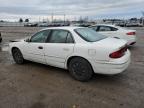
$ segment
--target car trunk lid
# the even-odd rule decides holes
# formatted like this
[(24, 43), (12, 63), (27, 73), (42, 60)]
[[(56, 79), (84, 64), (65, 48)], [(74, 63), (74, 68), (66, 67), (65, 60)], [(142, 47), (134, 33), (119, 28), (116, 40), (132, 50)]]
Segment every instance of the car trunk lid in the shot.
[(125, 40), (113, 38), (107, 38), (100, 41), (96, 42), (94, 42), (93, 45), (96, 49), (96, 53), (95, 60), (100, 60), (104, 61), (102, 60), (109, 61), (110, 59), (116, 59), (116, 57), (114, 58), (111, 57), (110, 55), (118, 51), (120, 53), (124, 53), (125, 47), (126, 49), (126, 44), (127, 42)]

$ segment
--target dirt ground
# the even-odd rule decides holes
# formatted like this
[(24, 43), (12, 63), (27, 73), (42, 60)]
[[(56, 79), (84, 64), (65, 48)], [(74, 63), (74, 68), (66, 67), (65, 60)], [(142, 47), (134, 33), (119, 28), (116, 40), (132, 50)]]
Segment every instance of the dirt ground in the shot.
[(30, 62), (23, 65), (19, 65), (15, 64), (12, 58), (9, 54), (7, 50), (7, 45), (10, 40), (23, 38), (32, 34), (42, 28), (6, 27), (0, 27), (1, 33), (2, 31), (3, 41), (0, 45), (0, 108), (144, 108), (144, 28), (132, 28), (137, 30), (137, 38), (138, 38), (136, 46), (130, 48), (132, 55), (132, 61), (130, 66), (125, 72), (118, 75), (112, 76), (108, 76), (95, 74), (94, 78), (88, 82), (80, 82), (73, 79), (69, 74), (67, 70), (57, 68), (36, 63)]

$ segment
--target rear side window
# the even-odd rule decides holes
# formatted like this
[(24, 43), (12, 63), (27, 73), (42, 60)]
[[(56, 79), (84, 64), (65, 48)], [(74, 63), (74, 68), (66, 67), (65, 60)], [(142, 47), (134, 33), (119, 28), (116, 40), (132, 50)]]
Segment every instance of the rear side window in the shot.
[(68, 33), (66, 41), (66, 43), (74, 43), (73, 37), (72, 37), (71, 33)]
[(73, 39), (71, 33), (69, 31), (63, 30), (53, 30), (48, 42), (51, 43), (73, 43)]

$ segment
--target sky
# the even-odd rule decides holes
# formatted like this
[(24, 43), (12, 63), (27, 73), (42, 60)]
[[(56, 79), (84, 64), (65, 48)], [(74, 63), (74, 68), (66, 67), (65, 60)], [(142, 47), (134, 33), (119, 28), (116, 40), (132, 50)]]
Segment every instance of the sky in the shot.
[(21, 17), (22, 18), (28, 18), (31, 20), (40, 20), (45, 19), (50, 20), (52, 19), (51, 16), (53, 14), (55, 19), (63, 19), (65, 14), (66, 19), (70, 19), (73, 20), (77, 19), (81, 16), (83, 17), (88, 16), (90, 20), (91, 19), (111, 18), (121, 18), (140, 17), (142, 16), (142, 13), (140, 12), (144, 11), (144, 0), (0, 0), (0, 20), (17, 20)]

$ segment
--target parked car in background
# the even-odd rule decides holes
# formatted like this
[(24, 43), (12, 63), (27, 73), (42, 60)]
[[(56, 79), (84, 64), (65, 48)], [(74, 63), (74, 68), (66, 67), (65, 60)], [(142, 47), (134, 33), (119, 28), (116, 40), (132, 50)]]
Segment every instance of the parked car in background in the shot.
[(46, 22), (40, 22), (42, 23), (38, 23), (38, 27), (48, 27), (49, 24)]
[(104, 24), (100, 24), (100, 25), (91, 26), (90, 28), (94, 29), (95, 31), (101, 34), (105, 35), (109, 37), (112, 37), (126, 40), (128, 45), (134, 45), (136, 42), (136, 30), (128, 30), (128, 29), (113, 25)]
[(0, 32), (0, 44), (2, 41), (2, 37)]
[(114, 38), (107, 37), (103, 35), (99, 34), (93, 30), (89, 28), (75, 27), (55, 27), (51, 28), (47, 28), (40, 31), (31, 37), (26, 39), (23, 39), (19, 41), (14, 41), (9, 44), (9, 50), (13, 57), (16, 63), (21, 64), (23, 64), (25, 60), (28, 60), (36, 62), (53, 66), (61, 68), (68, 69), (72, 76), (77, 80), (82, 81), (86, 81), (90, 79), (93, 75), (93, 73), (107, 74), (111, 74), (111, 75), (120, 73), (127, 69), (130, 63), (130, 52), (127, 48), (126, 46), (126, 42), (127, 41)]
[(24, 27), (37, 27), (39, 25), (36, 23), (26, 23), (25, 22)]
[(143, 25), (141, 23), (137, 22), (128, 22), (128, 24), (127, 22), (125, 26), (128, 27), (143, 27)]

